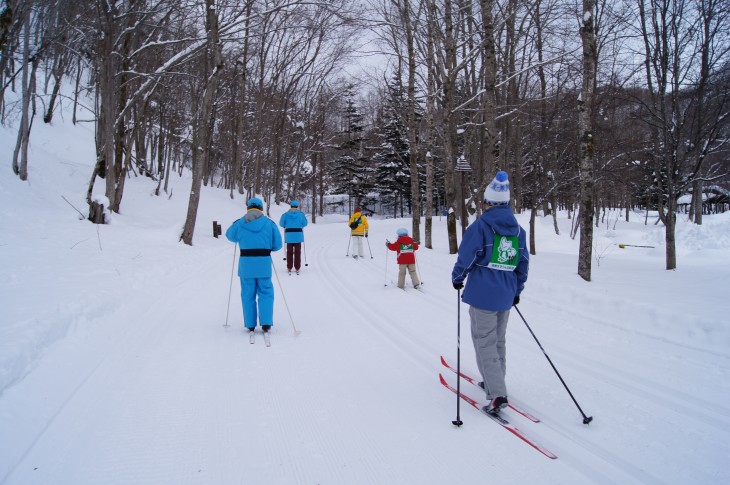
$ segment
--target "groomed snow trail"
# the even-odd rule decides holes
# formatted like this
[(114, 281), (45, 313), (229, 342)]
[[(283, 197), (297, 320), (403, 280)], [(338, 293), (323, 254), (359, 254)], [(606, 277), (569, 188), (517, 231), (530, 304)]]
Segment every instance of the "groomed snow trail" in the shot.
[[(1, 484), (218, 484), (222, 483), (313, 484), (429, 484), (485, 482), (563, 484), (712, 483), (729, 475), (720, 465), (728, 457), (722, 436), (728, 436), (730, 408), (719, 396), (728, 389), (726, 384), (709, 397), (697, 391), (711, 387), (716, 374), (727, 376), (728, 357), (711, 355), (615, 325), (610, 314), (573, 312), (566, 300), (586, 296), (567, 294), (548, 285), (550, 271), (536, 257), (521, 308), (587, 413), (596, 416), (591, 426), (582, 425), (578, 413), (516, 313), (511, 314), (508, 343), (510, 391), (543, 421), (536, 425), (511, 414), (510, 420), (560, 457), (550, 461), (466, 405), (460, 408), (464, 427), (454, 428), (455, 397), (439, 385), (440, 354), (456, 360), (456, 293), (448, 283), (453, 258), (424, 248), (417, 253), (425, 291), (395, 289), (396, 266), (393, 252), (387, 258), (383, 243), (404, 221), (372, 220), (365, 259), (346, 257), (347, 229), (345, 223), (320, 223), (306, 229), (306, 265), (300, 275), (287, 275), (281, 252), (275, 254), (276, 313), (269, 349), (260, 336), (252, 346), (242, 329), (238, 279), (234, 279), (228, 328), (224, 327), (231, 266), (231, 245), (225, 240), (209, 242), (182, 267), (161, 272), (151, 289), (165, 288), (164, 294), (145, 300), (150, 288), (138, 288), (139, 305), (131, 301), (98, 316), (95, 329), (76, 332), (52, 347), (34, 371), (4, 393), (0, 405), (0, 424), (13, 427), (12, 443), (0, 459)], [(461, 310), (462, 366), (474, 373), (467, 307)], [(701, 443), (702, 455), (692, 455), (685, 446), (688, 441)], [(647, 429), (662, 440), (650, 442), (641, 439)], [(23, 409), (36, 409), (42, 400), (42, 415), (29, 415)], [(301, 335), (295, 338), (287, 306)], [(461, 389), (474, 396), (477, 391), (464, 382)]]

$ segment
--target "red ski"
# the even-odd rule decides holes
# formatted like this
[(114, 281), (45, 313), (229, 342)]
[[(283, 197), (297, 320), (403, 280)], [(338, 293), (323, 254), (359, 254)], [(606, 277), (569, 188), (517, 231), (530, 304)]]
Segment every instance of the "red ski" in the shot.
[(499, 415), (495, 415), (488, 413), (483, 410), (484, 404), (462, 393), (457, 392), (455, 388), (446, 382), (443, 375), (439, 374), (441, 384), (445, 387), (453, 392), (483, 414), (487, 416), (500, 425), (549, 458), (556, 459), (558, 455), (556, 455), (526, 436), (525, 434)]
[[(511, 402), (508, 405), (509, 408), (531, 421), (537, 423), (541, 420), (526, 411), (515, 403)], [(478, 387), (483, 390), (483, 388), (479, 385), (479, 381), (473, 377), (467, 374), (463, 370), (457, 374), (470, 383)], [(458, 370), (451, 364), (441, 355), (441, 362), (446, 368), (450, 370), (456, 374)]]

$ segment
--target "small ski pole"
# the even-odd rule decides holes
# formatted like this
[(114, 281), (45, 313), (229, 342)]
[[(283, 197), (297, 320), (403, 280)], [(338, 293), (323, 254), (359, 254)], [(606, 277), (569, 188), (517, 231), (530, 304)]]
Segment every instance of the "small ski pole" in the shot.
[[(388, 260), (388, 256), (389, 250), (387, 246), (386, 246), (386, 250), (385, 267), (385, 273), (384, 286), (388, 286), (387, 283), (387, 276), (388, 268), (387, 264)], [(387, 239), (386, 241), (386, 244), (388, 243)]]
[(224, 327), (228, 327), (230, 326), (228, 322), (230, 307), (231, 294), (233, 277), (235, 265), (236, 251), (237, 247), (237, 243), (234, 244), (234, 248), (232, 266), (229, 288), (228, 303), (226, 317)]
[(349, 251), (352, 238), (352, 234), (351, 233), (348, 240), (348, 244), (346, 256), (349, 256)]
[(367, 242), (369, 251), (372, 260), (373, 258), (374, 260), (373, 256), (369, 242), (369, 239), (366, 235), (365, 238)]
[(414, 253), (414, 258), (416, 262), (417, 269), (419, 277), (420, 279), (421, 277), (420, 284), (423, 285), (424, 283), (422, 275), (420, 268), (420, 266), (418, 263), (418, 259), (415, 252)]
[(304, 256), (305, 266), (308, 266), (306, 252), (306, 246), (304, 241), (302, 241), (302, 249), (303, 247)]
[(460, 403), (461, 399), (460, 392), (460, 382), (461, 378), (460, 367), (460, 309), (461, 307), (460, 290), (457, 290), (457, 397), (456, 420), (452, 420), (452, 424), (456, 426), (461, 426), (463, 423), (460, 418)]
[(530, 332), (553, 369), (557, 375), (573, 401), (582, 415), (583, 419), (583, 424), (589, 424), (593, 420), (593, 416), (586, 416), (586, 415), (581, 408), (570, 390), (558, 371), (548, 355), (547, 354), (537, 338), (520, 311), (516, 305), (513, 305), (515, 309), (518, 313)]

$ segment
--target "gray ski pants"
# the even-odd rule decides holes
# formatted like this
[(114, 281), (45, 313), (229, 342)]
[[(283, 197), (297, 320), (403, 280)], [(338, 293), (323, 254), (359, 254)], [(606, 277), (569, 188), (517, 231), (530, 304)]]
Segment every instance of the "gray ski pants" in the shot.
[(471, 321), (471, 333), (476, 355), (477, 365), (484, 382), (487, 399), (493, 399), (499, 396), (507, 397), (507, 391), (505, 382), (506, 368), (506, 330), (510, 311), (488, 311), (470, 306), (469, 313)]

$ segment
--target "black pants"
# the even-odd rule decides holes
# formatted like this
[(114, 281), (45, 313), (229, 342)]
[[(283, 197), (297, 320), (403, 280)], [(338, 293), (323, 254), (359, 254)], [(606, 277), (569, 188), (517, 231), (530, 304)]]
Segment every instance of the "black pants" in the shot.
[(287, 243), (287, 268), (290, 272), (293, 266), (297, 272), (300, 270), (301, 264), (301, 243)]

